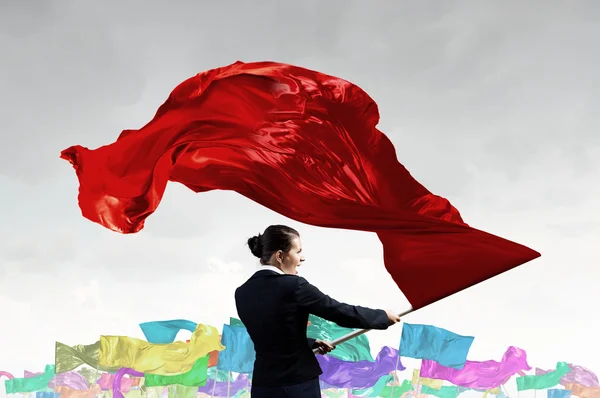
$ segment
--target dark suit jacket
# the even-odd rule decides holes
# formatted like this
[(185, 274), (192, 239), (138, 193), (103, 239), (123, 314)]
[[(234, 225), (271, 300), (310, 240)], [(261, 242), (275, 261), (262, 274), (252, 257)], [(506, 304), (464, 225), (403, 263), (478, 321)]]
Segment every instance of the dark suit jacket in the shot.
[(307, 339), (307, 324), (310, 313), (348, 328), (375, 329), (386, 329), (389, 325), (387, 314), (382, 310), (377, 310), (341, 303), (324, 294), (301, 277), (294, 275), (282, 275), (270, 270), (261, 270), (256, 273), (246, 282), (235, 291), (235, 300), (239, 317), (246, 327), (255, 347), (256, 355), (252, 384), (258, 386), (278, 386), (299, 383), (318, 377), (322, 371), (312, 350), (314, 339)]

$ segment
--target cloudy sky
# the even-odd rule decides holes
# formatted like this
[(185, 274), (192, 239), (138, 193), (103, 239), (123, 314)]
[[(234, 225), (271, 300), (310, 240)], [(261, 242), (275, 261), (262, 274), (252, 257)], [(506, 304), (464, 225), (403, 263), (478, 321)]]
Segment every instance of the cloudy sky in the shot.
[[(0, 191), (0, 368), (21, 375), (24, 369), (38, 371), (53, 360), (54, 340), (70, 344), (93, 343), (101, 333), (143, 337), (137, 325), (143, 321), (184, 318), (219, 326), (236, 314), (232, 291), (254, 271), (257, 264), (245, 245), (246, 239), (273, 223), (287, 223), (301, 230), (307, 259), (301, 274), (333, 297), (355, 304), (403, 310), (408, 305), (382, 265), (382, 247), (374, 234), (317, 228), (292, 222), (232, 192), (193, 193), (178, 185), (170, 185), (161, 206), (138, 235), (122, 236), (83, 219), (77, 206), (77, 180), (72, 167), (58, 156), (61, 150), (77, 143), (92, 148), (114, 141), (122, 129), (137, 128), (148, 122), (176, 84), (196, 73), (237, 61), (271, 60), (295, 64), (345, 78), (365, 89), (380, 104), (380, 128), (393, 140), (400, 160), (428, 189), (451, 200), (469, 224), (540, 250), (542, 258), (405, 317), (408, 322), (433, 324), (476, 337), (470, 356), (474, 360), (499, 359), (509, 344), (527, 349), (530, 365), (549, 368), (562, 359), (600, 372), (600, 358), (590, 347), (597, 347), (600, 256), (594, 246), (600, 234), (600, 89), (598, 48), (600, 4), (592, 1), (547, 2), (435, 1), (232, 1), (228, 2), (90, 1), (0, 1)], [(385, 332), (369, 332), (374, 354), (383, 345), (398, 346), (400, 326)]]

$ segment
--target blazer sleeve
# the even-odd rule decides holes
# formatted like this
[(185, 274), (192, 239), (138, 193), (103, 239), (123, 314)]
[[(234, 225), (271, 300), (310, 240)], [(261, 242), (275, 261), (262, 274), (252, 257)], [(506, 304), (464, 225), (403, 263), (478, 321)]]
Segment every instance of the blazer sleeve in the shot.
[(385, 310), (378, 310), (341, 303), (326, 295), (302, 277), (298, 277), (295, 293), (296, 302), (299, 307), (304, 309), (309, 313), (333, 322), (342, 327), (350, 328), (371, 329), (385, 330), (389, 327), (389, 321)]

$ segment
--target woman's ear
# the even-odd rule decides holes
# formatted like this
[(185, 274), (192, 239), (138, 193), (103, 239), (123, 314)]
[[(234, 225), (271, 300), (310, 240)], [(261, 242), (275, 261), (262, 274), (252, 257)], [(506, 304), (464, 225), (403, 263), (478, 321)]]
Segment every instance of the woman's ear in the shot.
[(275, 257), (277, 261), (277, 262), (282, 263), (283, 261), (283, 253), (280, 249), (278, 252), (277, 250)]

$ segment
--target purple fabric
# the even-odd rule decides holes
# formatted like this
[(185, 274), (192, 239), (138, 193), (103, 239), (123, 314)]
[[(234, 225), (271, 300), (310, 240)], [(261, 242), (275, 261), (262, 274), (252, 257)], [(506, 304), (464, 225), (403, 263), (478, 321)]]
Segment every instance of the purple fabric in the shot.
[[(99, 385), (102, 391), (108, 391), (113, 388), (114, 380), (117, 374), (108, 373), (106, 372), (102, 374), (97, 382)], [(123, 392), (128, 392), (131, 388), (133, 384), (133, 379), (127, 378), (123, 378), (125, 379), (121, 379), (120, 386), (120, 390)]]
[[(578, 365), (574, 365), (569, 363), (568, 365), (571, 371), (564, 376), (560, 381), (560, 385), (565, 385), (568, 383), (580, 384), (581, 385), (592, 388), (596, 387), (600, 387), (600, 384), (597, 376), (590, 370), (584, 367)], [(554, 370), (545, 370), (537, 368), (536, 369), (535, 375), (543, 375), (553, 371)]]
[[(229, 384), (229, 396), (233, 396), (241, 390), (246, 389), (249, 385), (249, 380), (247, 374), (240, 374), (235, 381), (231, 381)], [(222, 382), (216, 382), (216, 386), (214, 390), (214, 397), (228, 397), (228, 381)], [(204, 386), (198, 387), (198, 392), (200, 392), (211, 395), (213, 392), (213, 387), (215, 383), (215, 379), (209, 378)]]
[(397, 370), (405, 370), (405, 368), (399, 361), (398, 350), (385, 346), (378, 354), (374, 362), (366, 360), (353, 362), (340, 360), (329, 355), (318, 355), (317, 358), (323, 372), (319, 379), (326, 384), (338, 388), (345, 388), (362, 389), (372, 387), (384, 375), (388, 374), (396, 369), (396, 364), (398, 363)]
[(71, 371), (57, 374), (56, 374), (52, 381), (47, 385), (51, 388), (54, 388), (56, 386), (65, 386), (75, 390), (85, 391), (89, 389), (88, 383), (84, 376), (76, 372)]
[(457, 386), (484, 390), (498, 387), (507, 382), (512, 376), (520, 371), (532, 369), (527, 362), (527, 356), (525, 351), (519, 348), (512, 346), (508, 348), (500, 362), (492, 360), (479, 362), (467, 360), (463, 369), (457, 369), (444, 366), (430, 360), (423, 360), (421, 365), (420, 376), (427, 378), (446, 380)]
[(124, 376), (128, 375), (132, 377), (144, 377), (144, 373), (136, 371), (130, 368), (121, 368), (115, 375), (112, 386), (113, 390), (113, 398), (125, 398), (121, 391), (121, 382)]

